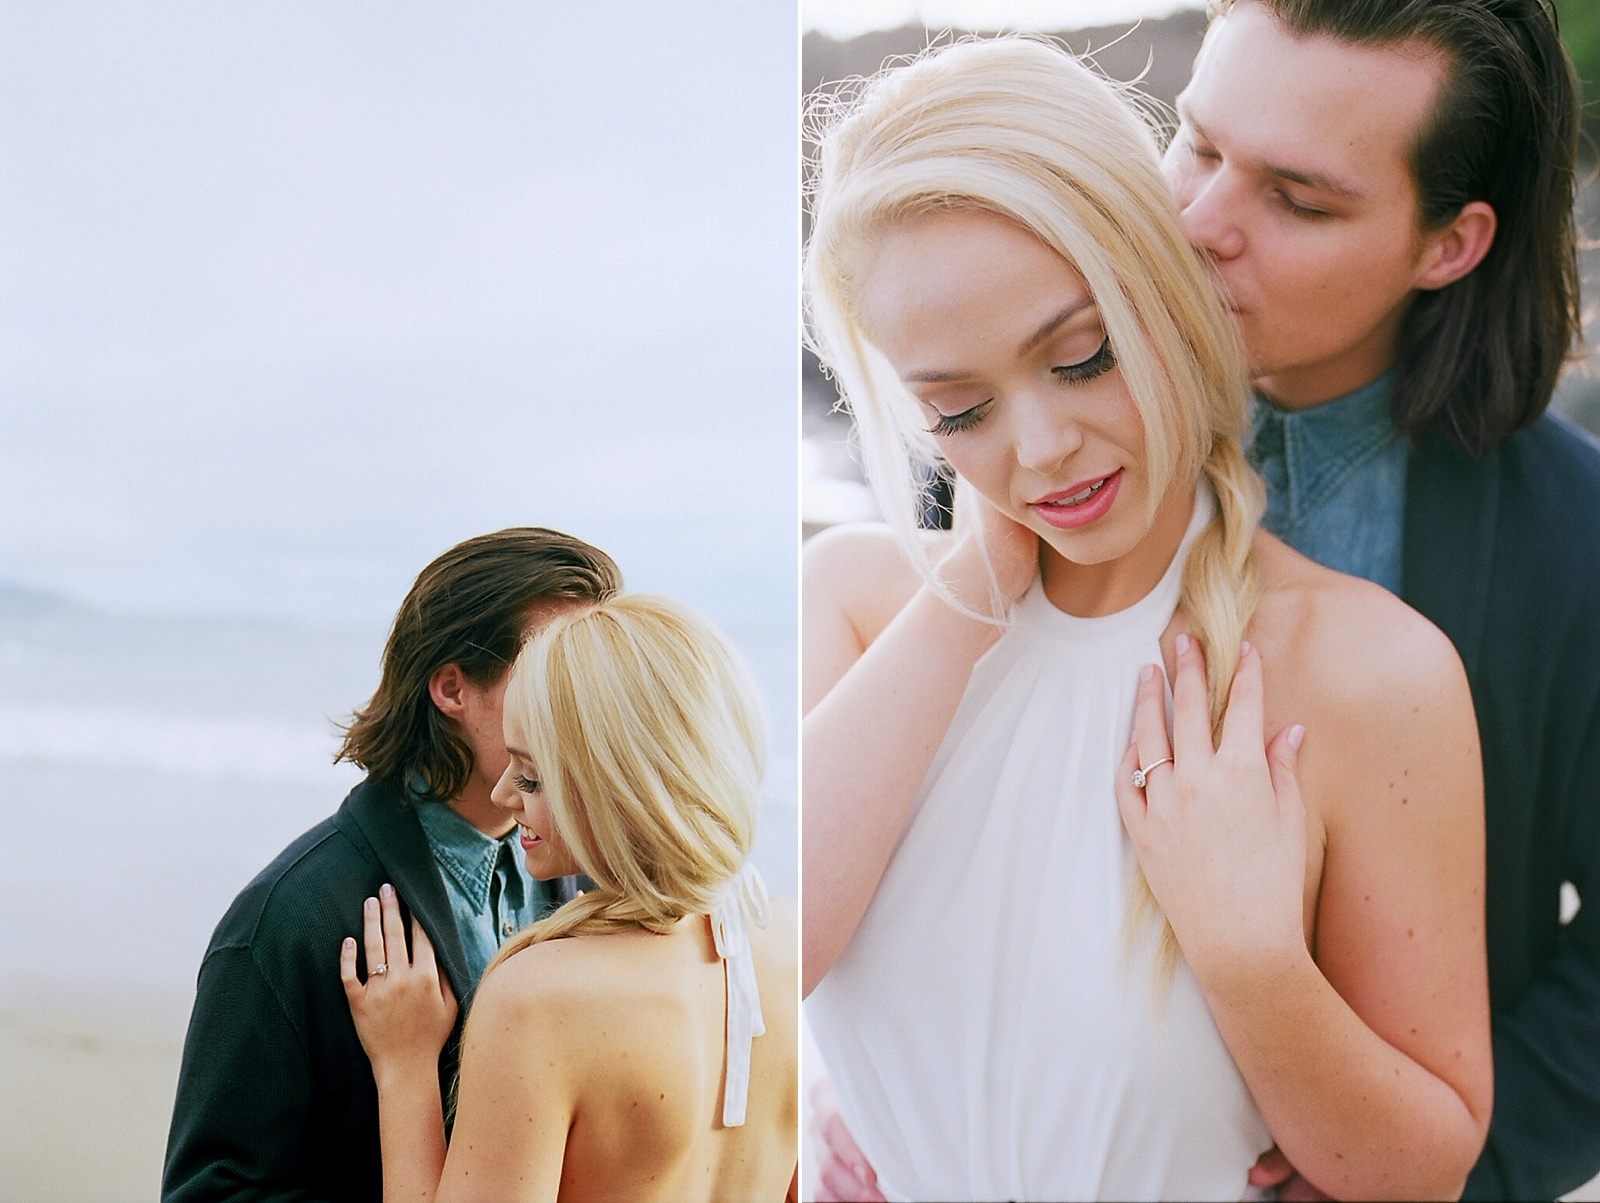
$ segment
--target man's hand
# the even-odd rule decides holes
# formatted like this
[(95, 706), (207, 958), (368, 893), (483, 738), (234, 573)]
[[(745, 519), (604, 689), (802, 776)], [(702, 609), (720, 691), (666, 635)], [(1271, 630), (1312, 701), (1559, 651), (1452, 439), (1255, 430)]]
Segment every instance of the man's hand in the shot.
[(831, 1080), (823, 1078), (817, 1081), (811, 1092), (811, 1133), (816, 1142), (819, 1171), (818, 1203), (885, 1203), (885, 1198), (877, 1188), (875, 1172), (856, 1143), (840, 1116)]
[(1284, 1203), (1313, 1203), (1330, 1198), (1298, 1174), (1278, 1148), (1275, 1146), (1263, 1153), (1249, 1172), (1248, 1179), (1252, 1186), (1274, 1189), (1274, 1198)]

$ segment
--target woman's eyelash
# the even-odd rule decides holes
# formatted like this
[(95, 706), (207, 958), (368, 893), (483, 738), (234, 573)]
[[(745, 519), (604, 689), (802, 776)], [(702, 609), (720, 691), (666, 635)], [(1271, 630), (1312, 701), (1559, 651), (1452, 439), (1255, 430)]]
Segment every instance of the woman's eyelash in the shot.
[(541, 788), (541, 783), (536, 779), (530, 779), (515, 773), (513, 780), (516, 787), (521, 791), (527, 793), (538, 792)]
[[(1080, 384), (1093, 380), (1116, 366), (1116, 358), (1107, 336), (1096, 351), (1086, 359), (1077, 363), (1055, 367), (1051, 371), (1065, 383)], [(983, 418), (992, 404), (992, 400), (983, 402), (959, 413), (947, 415), (939, 414), (930, 429), (930, 433), (936, 436), (947, 436), (957, 434), (975, 427)]]
[(981, 420), (991, 404), (989, 400), (959, 413), (951, 415), (939, 414), (929, 432), (936, 436), (952, 435), (972, 428)]
[(1116, 366), (1116, 357), (1106, 336), (1096, 352), (1086, 359), (1074, 364), (1059, 366), (1052, 369), (1057, 377), (1068, 383), (1083, 383), (1094, 379)]

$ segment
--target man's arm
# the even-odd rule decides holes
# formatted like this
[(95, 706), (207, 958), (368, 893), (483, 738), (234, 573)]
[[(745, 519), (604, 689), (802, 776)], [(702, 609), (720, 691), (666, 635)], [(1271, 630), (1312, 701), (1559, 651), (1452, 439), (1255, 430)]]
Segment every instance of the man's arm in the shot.
[(162, 1183), (162, 1203), (197, 1203), (224, 1200), (254, 1203), (313, 1203), (315, 1196), (290, 1182), (312, 1092), (307, 1052), (248, 948), (224, 947), (213, 950), (203, 963), (183, 1055)]
[(1558, 811), (1568, 822), (1566, 855), (1587, 863), (1586, 872), (1572, 871), (1584, 905), (1563, 932), (1560, 951), (1546, 963), (1515, 1008), (1493, 1017), (1495, 1104), (1487, 1145), (1468, 1181), (1463, 1199), (1552, 1199), (1581, 1185), (1600, 1171), (1600, 702), (1597, 698), (1582, 730), (1580, 746), (1567, 775), (1567, 795)]

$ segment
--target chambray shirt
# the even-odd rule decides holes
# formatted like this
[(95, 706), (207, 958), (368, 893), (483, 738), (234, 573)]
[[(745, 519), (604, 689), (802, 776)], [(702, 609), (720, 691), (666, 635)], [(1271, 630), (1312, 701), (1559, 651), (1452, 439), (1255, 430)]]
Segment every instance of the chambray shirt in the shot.
[(1250, 457), (1266, 484), (1268, 502), (1262, 525), (1298, 551), (1325, 566), (1376, 582), (1398, 595), (1401, 586), (1403, 526), (1408, 446), (1392, 424), (1387, 403), (1394, 378), (1389, 374), (1336, 400), (1299, 412), (1281, 411), (1259, 395), (1253, 408), (1254, 434)]
[(499, 840), (482, 833), (442, 802), (419, 800), (413, 803), (441, 875), (461, 939), (472, 981), (477, 982), (501, 944), (520, 929), (548, 915), (559, 905), (553, 889), (558, 884), (537, 882), (527, 876), (516, 827)]

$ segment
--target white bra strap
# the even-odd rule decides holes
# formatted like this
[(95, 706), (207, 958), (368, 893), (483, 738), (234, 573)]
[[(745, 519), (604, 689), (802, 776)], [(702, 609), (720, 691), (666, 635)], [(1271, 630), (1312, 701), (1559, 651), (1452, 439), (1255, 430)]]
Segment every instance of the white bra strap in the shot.
[(747, 863), (725, 888), (710, 914), (716, 949), (725, 967), (727, 1040), (722, 1124), (728, 1128), (745, 1123), (753, 1039), (765, 1031), (754, 964), (747, 929), (747, 920), (764, 929), (770, 920), (770, 903), (763, 880), (754, 866)]

